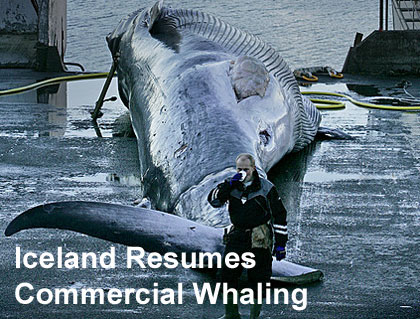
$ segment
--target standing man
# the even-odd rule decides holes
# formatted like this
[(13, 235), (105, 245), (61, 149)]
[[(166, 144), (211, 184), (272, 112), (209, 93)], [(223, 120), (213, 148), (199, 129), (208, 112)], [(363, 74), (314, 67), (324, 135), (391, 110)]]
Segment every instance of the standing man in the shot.
[[(255, 166), (255, 161), (252, 155), (243, 152), (236, 159), (236, 166), (237, 172), (233, 177), (226, 180), (211, 191), (208, 197), (209, 203), (214, 207), (220, 207), (229, 202), (228, 208), (232, 227), (226, 236), (224, 257), (231, 252), (241, 255), (246, 252), (252, 252), (255, 257), (255, 267), (247, 270), (249, 283), (256, 297), (258, 283), (264, 283), (269, 282), (272, 272), (272, 252), (278, 261), (286, 257), (285, 247), (288, 237), (287, 232), (286, 211), (274, 185), (267, 180), (259, 176)], [(231, 269), (224, 264), (222, 270), (222, 281), (227, 283), (229, 288), (238, 288), (238, 282), (242, 272), (241, 266)], [(225, 319), (240, 319), (238, 304), (234, 304), (233, 297), (229, 296), (228, 302), (225, 306)], [(251, 308), (250, 318), (258, 318), (262, 305), (257, 303), (255, 298)], [(273, 252), (273, 228), (275, 242)]]

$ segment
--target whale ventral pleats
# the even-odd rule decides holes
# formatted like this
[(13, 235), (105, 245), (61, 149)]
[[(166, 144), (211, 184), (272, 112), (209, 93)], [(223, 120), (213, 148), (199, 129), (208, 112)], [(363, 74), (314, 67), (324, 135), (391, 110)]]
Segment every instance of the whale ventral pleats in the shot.
[(255, 58), (247, 56), (242, 56), (231, 62), (230, 74), (234, 91), (238, 101), (239, 102), (247, 97), (259, 95), (260, 97), (264, 97), (270, 79), (269, 77), (269, 73), (265, 66), (262, 62)]

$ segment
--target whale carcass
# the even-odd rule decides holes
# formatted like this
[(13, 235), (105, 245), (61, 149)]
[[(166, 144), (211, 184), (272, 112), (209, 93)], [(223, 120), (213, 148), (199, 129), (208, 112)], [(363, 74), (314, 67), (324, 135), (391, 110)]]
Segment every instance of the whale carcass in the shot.
[[(258, 38), (234, 27), (211, 15), (193, 10), (171, 9), (159, 1), (151, 8), (133, 13), (121, 22), (107, 38), (112, 55), (120, 57), (117, 70), (120, 97), (129, 110), (134, 130), (137, 137), (144, 196), (150, 198), (153, 210), (99, 203), (77, 202), (56, 203), (35, 207), (17, 217), (6, 230), (6, 236), (23, 229), (37, 227), (49, 227), (75, 230), (97, 237), (129, 245), (138, 245), (153, 251), (221, 251), (221, 228), (229, 223), (227, 209), (214, 209), (207, 202), (207, 194), (215, 185), (232, 174), (234, 161), (237, 154), (245, 152), (255, 155), (258, 172), (263, 175), (287, 153), (301, 150), (314, 140), (320, 121), (320, 114), (312, 103), (301, 95), (292, 73), (284, 61), (274, 49)], [(287, 262), (273, 262), (273, 278), (293, 277), (311, 281), (321, 278), (321, 272)]]

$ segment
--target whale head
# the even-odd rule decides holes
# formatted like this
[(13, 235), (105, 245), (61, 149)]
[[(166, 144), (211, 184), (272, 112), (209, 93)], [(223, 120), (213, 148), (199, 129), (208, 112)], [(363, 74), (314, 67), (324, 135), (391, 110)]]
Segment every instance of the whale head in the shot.
[(234, 173), (234, 160), (239, 153), (250, 153), (255, 157), (257, 169), (262, 176), (287, 153), (302, 149), (314, 139), (321, 117), (312, 103), (302, 97), (292, 73), (278, 53), (263, 41), (212, 16), (198, 11), (166, 8), (161, 1), (151, 8), (129, 15), (107, 38), (109, 47), (114, 57), (117, 53), (120, 57), (118, 68), (119, 91), (122, 99), (130, 110), (131, 119), (138, 141), (141, 174), (144, 182), (144, 195), (150, 198), (154, 208), (173, 213), (214, 226), (227, 224), (227, 214), (210, 207), (205, 198), (212, 187)]

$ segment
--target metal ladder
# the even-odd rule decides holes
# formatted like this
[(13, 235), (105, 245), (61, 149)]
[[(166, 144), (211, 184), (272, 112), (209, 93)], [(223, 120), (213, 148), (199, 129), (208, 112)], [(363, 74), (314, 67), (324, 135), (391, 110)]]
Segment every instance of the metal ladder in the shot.
[(394, 30), (420, 30), (420, 0), (392, 0), (393, 16), (393, 22)]

